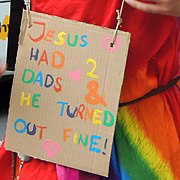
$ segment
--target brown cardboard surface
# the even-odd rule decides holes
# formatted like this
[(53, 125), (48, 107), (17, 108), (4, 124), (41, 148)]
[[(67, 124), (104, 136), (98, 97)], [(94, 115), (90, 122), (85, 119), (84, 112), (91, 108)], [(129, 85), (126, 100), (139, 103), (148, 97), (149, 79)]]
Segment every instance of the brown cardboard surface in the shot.
[[(130, 37), (130, 33), (118, 31), (117, 37), (114, 47), (110, 47), (110, 43), (114, 30), (69, 20), (57, 17), (31, 12), (32, 24), (32, 28), (27, 28), (23, 38), (23, 43), (19, 47), (9, 112), (5, 147), (9, 150), (22, 153), (40, 159), (104, 176), (108, 176), (109, 163), (120, 94)], [(25, 11), (22, 17), (27, 21)]]

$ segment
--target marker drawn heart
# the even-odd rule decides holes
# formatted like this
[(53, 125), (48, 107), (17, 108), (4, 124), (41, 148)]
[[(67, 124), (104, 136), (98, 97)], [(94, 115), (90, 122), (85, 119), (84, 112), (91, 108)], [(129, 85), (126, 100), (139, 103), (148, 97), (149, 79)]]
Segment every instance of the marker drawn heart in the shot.
[(114, 52), (119, 49), (121, 45), (121, 41), (119, 37), (116, 37), (115, 43), (114, 44), (112, 48), (110, 45), (111, 41), (112, 43), (112, 38), (108, 36), (107, 36), (103, 38), (101, 42), (102, 42), (102, 46), (107, 50), (110, 52)]
[(58, 142), (54, 142), (51, 140), (48, 139), (44, 141), (42, 145), (43, 149), (46, 153), (49, 158), (54, 157), (59, 152), (60, 148), (60, 146)]
[(70, 72), (69, 73), (69, 77), (73, 80), (77, 81), (80, 80), (81, 74), (82, 73), (81, 69), (77, 69), (77, 70)]

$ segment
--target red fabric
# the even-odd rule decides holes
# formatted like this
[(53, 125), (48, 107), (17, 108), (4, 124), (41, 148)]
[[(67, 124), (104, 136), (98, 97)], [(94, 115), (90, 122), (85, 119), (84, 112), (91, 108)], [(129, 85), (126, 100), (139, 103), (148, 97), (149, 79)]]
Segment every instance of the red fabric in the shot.
[[(121, 101), (128, 101), (140, 97), (159, 85), (165, 84), (177, 74), (178, 70), (177, 47), (179, 40), (177, 36), (178, 31), (176, 21), (174, 17), (163, 16), (146, 13), (140, 11), (130, 7), (125, 3), (123, 11), (123, 21), (121, 29), (125, 31), (129, 31), (131, 34), (131, 40), (126, 69), (124, 83), (122, 91)], [(121, 1), (113, 0), (100, 0), (96, 1), (92, 0), (45, 0), (31, 0), (32, 10), (38, 12), (59, 16), (65, 18), (84, 22), (102, 26), (111, 28), (115, 28), (116, 24), (116, 9), (120, 9)], [(137, 72), (142, 69), (144, 65), (147, 66), (150, 61), (150, 65), (151, 72), (138, 72), (143, 74), (138, 74)], [(142, 84), (141, 90), (133, 90), (135, 86), (133, 82)], [(174, 61), (166, 61), (171, 58)], [(129, 92), (127, 94), (127, 88)]]
[[(35, 180), (35, 176), (37, 180), (49, 180), (49, 179), (53, 180), (57, 180), (56, 171), (56, 167), (55, 165), (51, 163), (47, 163), (47, 162), (34, 159), (33, 159), (29, 162), (24, 164), (23, 169), (19, 178), (19, 180)], [(0, 148), (0, 179), (3, 180), (11, 180), (12, 178), (12, 152), (8, 151), (5, 150), (4, 145), (4, 141)], [(17, 170), (20, 168), (18, 167), (20, 166), (16, 166)], [(19, 163), (17, 164), (19, 165)]]
[(12, 164), (12, 155), (11, 157), (12, 153), (10, 151), (6, 151), (4, 148), (4, 141), (0, 148), (0, 179), (5, 180), (11, 180), (12, 178), (12, 168), (11, 170)]
[(43, 161), (35, 159), (31, 159), (31, 161), (24, 164), (23, 169), (21, 172), (19, 180), (43, 180), (57, 180), (56, 170), (56, 166), (52, 163), (50, 163)]
[[(65, 174), (63, 178), (58, 179), (56, 169), (56, 165), (52, 163), (47, 162), (35, 159), (30, 159), (32, 160), (24, 164), (23, 169), (21, 172), (19, 179), (20, 180), (43, 180), (65, 180), (99, 180), (100, 178), (99, 176), (92, 174), (76, 170), (69, 168), (65, 168)], [(78, 173), (76, 176), (73, 176), (75, 172)], [(8, 179), (2, 179), (5, 180), (10, 180)], [(74, 178), (71, 178), (72, 177)]]

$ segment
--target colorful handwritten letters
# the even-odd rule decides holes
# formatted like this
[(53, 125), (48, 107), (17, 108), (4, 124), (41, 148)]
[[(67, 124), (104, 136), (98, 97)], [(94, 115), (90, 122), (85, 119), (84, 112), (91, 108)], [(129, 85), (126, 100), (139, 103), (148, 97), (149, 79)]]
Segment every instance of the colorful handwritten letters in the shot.
[[(108, 110), (94, 109), (96, 105), (100, 104), (103, 106), (107, 106), (105, 98), (98, 94), (99, 86), (98, 79), (102, 78), (96, 74), (97, 62), (92, 58), (88, 58), (84, 60), (85, 66), (92, 65), (92, 69), (84, 75), (92, 79), (88, 83), (83, 85), (87, 88), (86, 94), (82, 98), (82, 102), (86, 102), (87, 105), (83, 104), (76, 105), (75, 107), (71, 107), (71, 102), (59, 101), (55, 102), (59, 109), (59, 117), (63, 117), (85, 122), (88, 120), (95, 125), (102, 125), (108, 127), (113, 126), (115, 122), (114, 115)], [(37, 25), (42, 27), (42, 33), (36, 38), (29, 34), (29, 41), (32, 41), (34, 45), (29, 52), (29, 63), (35, 62), (37, 66), (41, 68), (42, 63), (50, 69), (53, 68), (60, 72), (63, 71), (63, 67), (69, 62), (66, 62), (66, 57), (63, 52), (59, 50), (55, 50), (51, 55), (47, 53), (46, 48), (42, 51), (35, 47), (38, 43), (44, 40), (50, 43), (54, 42), (53, 46), (58, 46), (63, 45), (67, 41), (67, 46), (75, 47), (80, 37), (81, 42), (79, 47), (85, 48), (88, 44), (88, 36), (84, 35), (80, 36), (77, 33), (73, 38), (72, 43), (70, 42), (71, 36), (69, 33), (61, 32), (57, 34), (59, 41), (52, 40), (55, 35), (55, 30), (48, 30), (46, 33), (46, 24), (41, 22), (34, 22), (32, 28), (36, 28)], [(62, 77), (55, 77), (49, 73), (45, 74), (42, 70), (36, 72), (32, 69), (24, 68), (21, 79), (24, 84), (30, 85), (35, 88), (38, 86), (42, 88), (53, 89), (55, 93), (61, 93), (63, 90), (63, 86), (61, 82), (63, 81)], [(65, 128), (63, 131), (63, 142), (64, 144), (71, 135), (73, 139), (74, 144), (82, 142), (83, 146), (86, 147), (89, 140), (89, 150), (96, 153), (100, 153), (101, 152), (100, 148), (94, 148), (98, 145), (98, 141), (102, 140), (101, 136), (95, 135), (85, 135), (85, 139), (83, 141), (83, 136), (81, 133), (78, 138), (76, 132), (72, 135), (73, 129), (69, 128)], [(39, 139), (42, 140), (43, 132), (48, 127), (42, 126), (38, 126), (30, 122), (28, 123), (23, 119), (19, 118), (14, 121), (14, 128), (17, 133), (26, 133), (31, 136), (37, 134), (37, 127), (40, 131)], [(21, 93), (20, 104), (22, 106), (30, 106), (34, 108), (42, 108), (38, 100), (43, 96), (40, 94), (33, 94), (27, 93), (26, 95), (24, 91)], [(71, 80), (75, 81), (79, 80), (82, 73), (81, 69), (68, 72), (68, 76)], [(17, 125), (22, 123), (22, 128), (18, 130)], [(88, 105), (94, 105), (93, 108), (89, 108)], [(63, 36), (67, 35), (67, 40), (65, 40)], [(105, 138), (107, 144), (108, 139), (109, 138)], [(29, 130), (31, 125), (33, 129)], [(45, 139), (42, 143), (43, 143), (47, 140)], [(53, 154), (57, 156), (57, 153)]]

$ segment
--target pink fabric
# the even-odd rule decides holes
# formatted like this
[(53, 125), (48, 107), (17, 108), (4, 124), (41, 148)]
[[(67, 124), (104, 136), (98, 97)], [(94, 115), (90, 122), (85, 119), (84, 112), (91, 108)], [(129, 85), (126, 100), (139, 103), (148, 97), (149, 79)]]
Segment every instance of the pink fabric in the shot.
[(59, 165), (56, 165), (57, 174), (58, 180), (68, 180), (70, 179), (75, 180), (79, 180), (79, 171), (74, 169), (67, 168), (63, 166)]
[(58, 180), (99, 180), (100, 178), (100, 176), (99, 176), (85, 172), (81, 171), (66, 167), (60, 165), (56, 165), (56, 169), (57, 175)]

